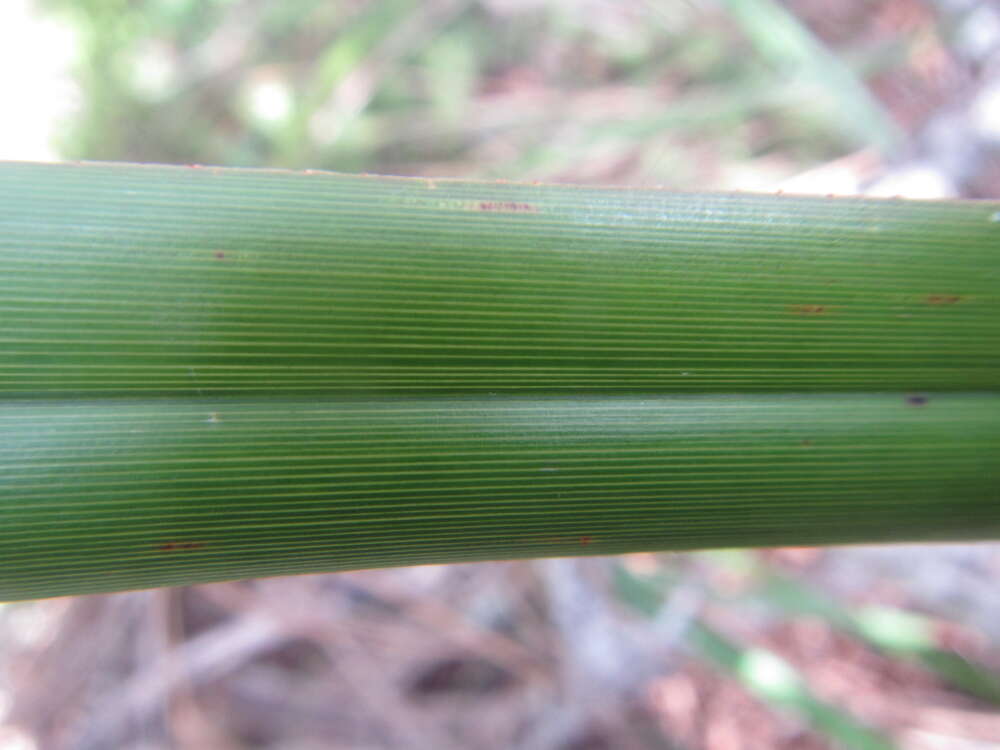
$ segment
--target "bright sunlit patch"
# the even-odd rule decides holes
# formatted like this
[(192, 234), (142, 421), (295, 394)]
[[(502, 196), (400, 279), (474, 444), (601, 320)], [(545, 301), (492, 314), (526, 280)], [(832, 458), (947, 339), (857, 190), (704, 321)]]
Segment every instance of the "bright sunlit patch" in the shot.
[(25, 648), (38, 647), (53, 635), (58, 625), (58, 615), (60, 608), (48, 603), (26, 602), (10, 608), (5, 611), (6, 625), (6, 632), (10, 642), (14, 645)]
[(978, 57), (988, 57), (1000, 40), (1000, 16), (993, 4), (984, 2), (970, 5), (978, 5), (965, 15), (957, 33), (958, 48), (965, 50)]
[(291, 95), (288, 85), (276, 75), (270, 72), (263, 73), (258, 71), (251, 78), (247, 86), (246, 97), (247, 105), (254, 120), (258, 123), (264, 125), (274, 125), (279, 124), (286, 120), (291, 110)]
[(132, 60), (131, 70), (132, 76), (132, 85), (139, 94), (153, 101), (161, 99), (167, 96), (175, 85), (177, 70), (174, 56), (168, 46), (161, 42), (150, 42), (143, 47)]
[(13, 727), (4, 726), (0, 726), (0, 750), (36, 750), (37, 744), (31, 737), (24, 732)]
[(40, 17), (29, 0), (4, 0), (0, 5), (0, 91), (3, 97), (0, 106), (4, 113), (0, 135), (0, 159), (18, 160), (51, 161), (59, 158), (52, 144), (61, 124), (79, 106), (80, 94), (70, 75), (70, 68), (77, 52), (77, 38), (71, 29), (48, 18)]
[(739, 668), (740, 675), (759, 692), (773, 699), (793, 699), (799, 690), (799, 681), (797, 675), (791, 666), (777, 655), (762, 649), (750, 649), (741, 658)]
[(884, 648), (908, 650), (910, 651), (928, 648), (934, 645), (933, 635), (927, 622), (921, 618), (905, 611), (884, 607), (866, 607), (857, 613), (856, 618), (858, 626), (867, 637)]
[(996, 141), (1000, 141), (1000, 82), (996, 82), (984, 89), (977, 98), (971, 113), (974, 125), (981, 134)]
[(929, 164), (915, 164), (899, 170), (891, 172), (879, 180), (866, 191), (869, 196), (890, 198), (897, 197), (932, 200), (957, 197), (958, 192), (954, 183), (937, 165)]

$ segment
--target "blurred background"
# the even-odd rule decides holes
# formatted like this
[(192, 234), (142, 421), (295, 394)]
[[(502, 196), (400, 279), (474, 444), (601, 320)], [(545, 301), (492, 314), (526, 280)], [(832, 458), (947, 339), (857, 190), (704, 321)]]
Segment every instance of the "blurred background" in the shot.
[[(823, 748), (1000, 749), (1000, 544), (704, 552), (392, 569), (0, 605), (0, 750), (315, 748), (525, 748), (530, 750)], [(84, 159), (326, 169), (353, 172), (663, 187), (684, 190), (749, 190), (939, 198), (1000, 198), (1000, 2), (993, 0), (149, 0), (4, 0), (0, 5), (0, 159)]]

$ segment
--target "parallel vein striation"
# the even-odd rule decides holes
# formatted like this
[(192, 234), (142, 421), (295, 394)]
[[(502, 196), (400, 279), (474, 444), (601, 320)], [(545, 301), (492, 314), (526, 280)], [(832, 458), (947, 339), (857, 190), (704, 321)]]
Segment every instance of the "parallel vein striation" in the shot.
[(281, 574), (417, 563), (705, 547), (997, 538), (1000, 523), (1000, 203), (887, 201), (695, 194), (240, 170), (102, 165), (0, 164), (0, 600)]
[(78, 395), (89, 393), (156, 395), (354, 391), (488, 391), (520, 389), (715, 392), (838, 390), (986, 390), (998, 383), (1000, 324), (997, 258), (1000, 230), (994, 203), (924, 203), (610, 190), (233, 170), (14, 164), (0, 168), (0, 247), (5, 283), (0, 302), (0, 393)]
[(0, 412), (1, 456), (0, 546), (5, 560), (0, 596), (11, 598), (103, 589), (116, 577), (145, 585), (369, 565), (746, 544), (804, 544), (884, 540), (978, 538), (1000, 534), (1000, 395), (939, 395), (917, 406), (896, 395), (835, 394), (788, 396), (543, 396), (267, 399), (230, 397), (147, 400), (120, 398), (65, 402), (36, 399), (7, 402)]

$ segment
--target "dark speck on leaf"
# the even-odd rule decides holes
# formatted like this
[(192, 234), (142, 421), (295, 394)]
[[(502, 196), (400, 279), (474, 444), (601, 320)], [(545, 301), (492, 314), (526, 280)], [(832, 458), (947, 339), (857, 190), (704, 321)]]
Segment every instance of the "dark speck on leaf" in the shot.
[(906, 404), (912, 406), (925, 406), (928, 402), (928, 398), (923, 395), (910, 395), (906, 397)]
[(822, 315), (828, 312), (827, 306), (819, 304), (798, 304), (790, 307), (790, 311), (795, 314), (802, 315)]
[(220, 260), (224, 260), (226, 256), (224, 251), (219, 250), (221, 251), (216, 251), (214, 252), (214, 256), (215, 258)]
[(950, 305), (958, 303), (961, 299), (961, 295), (939, 294), (929, 295), (924, 299), (928, 304), (940, 306), (941, 305)]
[(531, 204), (519, 202), (507, 201), (481, 201), (478, 205), (478, 210), (486, 212), (537, 213), (538, 211), (537, 207)]
[(167, 542), (157, 546), (157, 550), (165, 552), (169, 552), (185, 550), (197, 550), (202, 549), (205, 545), (201, 542)]

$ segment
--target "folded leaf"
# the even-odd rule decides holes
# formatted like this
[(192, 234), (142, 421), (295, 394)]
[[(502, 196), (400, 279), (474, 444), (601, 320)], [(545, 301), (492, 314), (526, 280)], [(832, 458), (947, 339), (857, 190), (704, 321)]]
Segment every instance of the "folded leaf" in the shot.
[(1000, 527), (1000, 203), (918, 202), (693, 194), (201, 168), (4, 164), (0, 177), (0, 598), (14, 599), (256, 576), (416, 563), (723, 546), (996, 538)]

